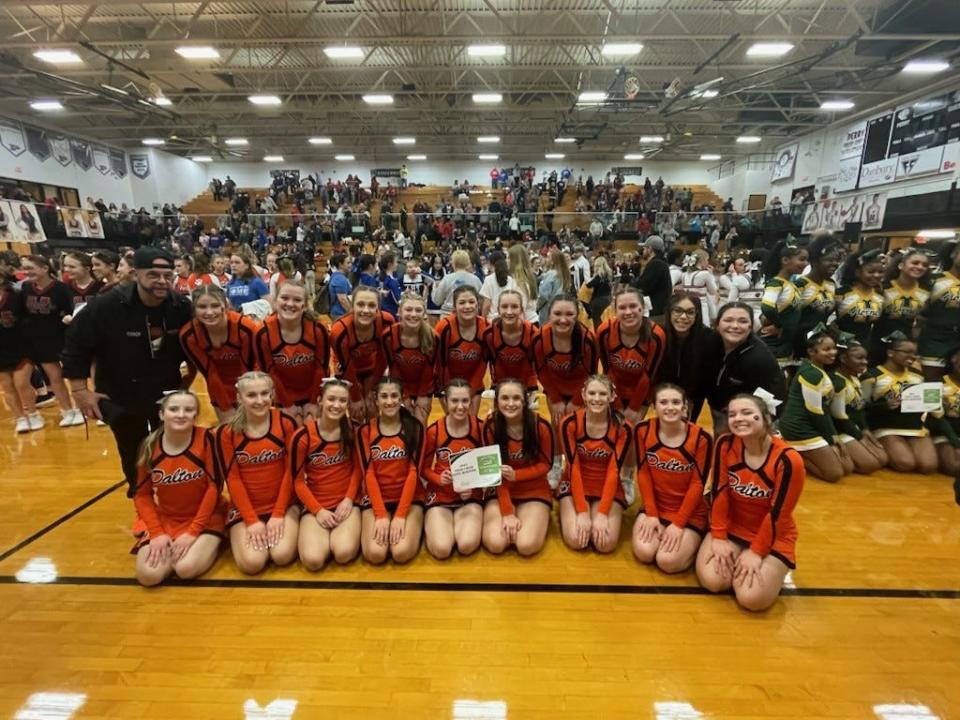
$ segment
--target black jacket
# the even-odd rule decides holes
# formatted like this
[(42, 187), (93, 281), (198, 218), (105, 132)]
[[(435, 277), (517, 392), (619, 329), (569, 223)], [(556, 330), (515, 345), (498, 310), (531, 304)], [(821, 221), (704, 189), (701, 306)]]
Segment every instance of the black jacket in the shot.
[(716, 411), (723, 411), (733, 396), (743, 393), (751, 394), (760, 386), (773, 394), (778, 400), (786, 401), (786, 385), (784, 375), (771, 351), (756, 335), (751, 334), (744, 343), (724, 356), (724, 347), (719, 334), (715, 340), (715, 351), (723, 360), (708, 397), (711, 408)]
[(672, 285), (669, 266), (659, 254), (649, 260), (639, 277), (632, 281), (631, 285), (638, 288), (651, 300), (651, 315), (658, 316), (664, 315), (672, 292)]
[(148, 416), (156, 413), (156, 404), (165, 392), (181, 387), (180, 365), (186, 359), (178, 338), (179, 329), (190, 320), (192, 312), (190, 302), (184, 297), (172, 292), (159, 308), (160, 320), (153, 323), (153, 332), (162, 336), (158, 348), (152, 350), (147, 308), (140, 300), (135, 283), (125, 283), (94, 299), (74, 318), (68, 329), (62, 357), (64, 376), (69, 379), (87, 378), (90, 374), (91, 364), (95, 363), (95, 390), (108, 395), (112, 403), (127, 413)]

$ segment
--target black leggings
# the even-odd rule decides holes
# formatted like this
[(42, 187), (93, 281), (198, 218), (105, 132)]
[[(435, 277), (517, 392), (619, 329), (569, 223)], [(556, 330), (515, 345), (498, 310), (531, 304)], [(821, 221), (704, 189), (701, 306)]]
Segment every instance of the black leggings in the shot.
[(135, 493), (137, 484), (137, 458), (140, 445), (150, 432), (158, 426), (159, 419), (156, 413), (149, 415), (135, 414), (109, 401), (103, 400), (100, 404), (101, 412), (105, 421), (109, 426), (114, 435), (121, 463), (123, 473), (128, 486), (127, 496), (132, 498)]

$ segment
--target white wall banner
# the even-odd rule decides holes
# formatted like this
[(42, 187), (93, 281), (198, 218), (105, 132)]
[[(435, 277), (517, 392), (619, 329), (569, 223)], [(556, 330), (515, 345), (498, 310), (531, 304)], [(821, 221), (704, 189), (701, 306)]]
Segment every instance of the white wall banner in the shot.
[(3, 208), (3, 212), (8, 218), (8, 226), (13, 240), (16, 241), (33, 243), (46, 241), (46, 237), (35, 207), (32, 203), (28, 203), (13, 200), (0, 203), (0, 205), (5, 205), (10, 209)]
[(939, 146), (907, 154), (900, 155), (897, 159), (897, 168), (896, 179), (900, 180), (939, 172), (943, 155), (944, 147)]
[(109, 152), (107, 148), (101, 145), (92, 145), (93, 161), (94, 166), (101, 174), (105, 174), (109, 173), (111, 169)]
[(771, 171), (771, 182), (776, 182), (789, 179), (793, 177), (794, 171), (799, 150), (799, 142), (778, 151)]
[(88, 233), (81, 211), (75, 208), (60, 207), (60, 213), (65, 229), (67, 237), (87, 237)]
[(861, 169), (859, 183), (859, 188), (866, 188), (894, 182), (896, 178), (897, 164), (897, 158), (890, 158), (881, 160), (868, 164), (864, 164)]
[(72, 158), (69, 139), (65, 136), (58, 134), (49, 134), (49, 139), (54, 159), (60, 164), (65, 167), (72, 163)]
[(150, 164), (149, 155), (145, 154), (136, 154), (132, 153), (129, 155), (131, 172), (135, 178), (146, 179), (150, 174)]
[(862, 155), (866, 137), (867, 122), (863, 121), (848, 128), (841, 142), (840, 151), (840, 158), (843, 159), (855, 158), (860, 159)]
[(842, 159), (838, 163), (838, 170), (836, 179), (834, 183), (834, 192), (844, 192), (856, 189), (860, 170), (861, 156), (858, 155)]
[(944, 148), (943, 156), (940, 168), (940, 173), (950, 173), (960, 170), (960, 142), (953, 142)]
[(81, 215), (87, 231), (87, 237), (101, 239), (105, 237), (100, 215), (99, 211), (81, 210)]
[(851, 196), (823, 200), (810, 204), (806, 209), (802, 225), (802, 232), (807, 235), (819, 229), (826, 229), (842, 232), (847, 223), (862, 222), (862, 230), (879, 230), (882, 226), (885, 213), (886, 193), (861, 193)]
[(0, 145), (8, 151), (12, 156), (21, 156), (26, 150), (26, 144), (21, 125), (18, 121), (0, 118)]

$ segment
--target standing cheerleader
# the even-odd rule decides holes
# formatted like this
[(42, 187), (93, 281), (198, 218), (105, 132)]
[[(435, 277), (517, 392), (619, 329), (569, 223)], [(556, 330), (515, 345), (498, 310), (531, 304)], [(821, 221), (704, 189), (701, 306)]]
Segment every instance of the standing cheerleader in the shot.
[(854, 465), (838, 438), (838, 432), (833, 418), (846, 419), (845, 404), (836, 387), (830, 368), (836, 360), (837, 348), (834, 340), (822, 324), (810, 331), (806, 341), (807, 359), (800, 365), (790, 384), (788, 395), (780, 423), (780, 432), (787, 443), (801, 454), (806, 471), (828, 482), (836, 482), (853, 471)]
[(635, 288), (628, 288), (618, 292), (614, 297), (615, 317), (604, 321), (597, 330), (597, 341), (601, 365), (617, 389), (617, 405), (629, 422), (636, 423), (644, 418), (653, 382), (664, 354), (666, 335), (661, 327), (644, 316), (644, 304), (642, 292)]
[(714, 326), (718, 304), (718, 286), (712, 271), (709, 267), (709, 255), (705, 250), (699, 249), (684, 258), (683, 271), (681, 278), (682, 290), (696, 295), (699, 299), (702, 306), (702, 317), (705, 324), (709, 327)]
[(499, 295), (497, 311), (498, 318), (488, 325), (483, 334), (482, 339), (494, 386), (509, 378), (516, 378), (525, 383), (528, 396), (536, 392), (538, 388), (536, 372), (533, 363), (532, 348), (539, 329), (525, 318), (523, 294), (517, 290), (505, 290)]
[(73, 299), (73, 314), (63, 317), (63, 322), (67, 324), (72, 320), (72, 315), (82, 309), (89, 300), (101, 293), (104, 284), (94, 276), (93, 259), (85, 253), (76, 251), (71, 251), (65, 254), (63, 262), (63, 268), (68, 279), (67, 285), (71, 291)]
[(238, 409), (230, 423), (221, 426), (216, 433), (217, 459), (229, 491), (231, 502), (227, 518), (232, 553), (239, 569), (249, 575), (261, 572), (270, 560), (281, 567), (293, 561), (297, 551), (299, 508), (291, 506), (292, 490), (291, 470), (286, 449), (296, 428), (294, 421), (272, 406), (275, 397), (273, 380), (265, 372), (253, 371), (242, 375), (236, 384)]
[(173, 572), (181, 579), (193, 579), (206, 572), (215, 561), (224, 533), (225, 513), (216, 481), (213, 441), (209, 430), (195, 425), (199, 410), (199, 401), (193, 393), (180, 390), (167, 395), (161, 400), (159, 414), (161, 425), (143, 440), (137, 464), (137, 485), (134, 502), (140, 525), (146, 527), (133, 551), (136, 555), (136, 577), (142, 586), (158, 585)]
[(449, 558), (455, 546), (461, 555), (470, 555), (480, 547), (483, 516), (480, 491), (458, 493), (453, 490), (450, 466), (459, 457), (469, 450), (483, 446), (481, 422), (471, 411), (473, 393), (469, 383), (462, 379), (452, 379), (443, 392), (446, 415), (429, 426), (426, 430), (420, 472), (426, 484), (426, 511), (424, 529), (426, 547), (433, 557), (440, 560)]
[(377, 415), (361, 428), (359, 439), (360, 456), (364, 467), (364, 496), (361, 501), (361, 546), (364, 558), (372, 564), (381, 564), (389, 557), (399, 563), (409, 562), (419, 551), (423, 520), (423, 488), (418, 479), (419, 458), (423, 443), (423, 426), (402, 404), (402, 382), (389, 376), (379, 379), (376, 390)]
[(83, 414), (73, 406), (63, 379), (60, 357), (64, 345), (65, 329), (64, 317), (73, 315), (73, 293), (67, 285), (55, 279), (50, 259), (39, 255), (30, 255), (23, 260), (22, 266), (27, 276), (21, 287), (21, 296), (24, 304), (23, 333), (26, 343), (28, 359), (41, 366), (61, 408), (62, 416), (60, 427), (67, 427), (84, 424)]
[(912, 339), (916, 338), (915, 327), (917, 319), (927, 303), (930, 293), (925, 281), (929, 271), (929, 258), (923, 250), (911, 248), (901, 253), (899, 261), (890, 263), (882, 290), (884, 300), (880, 321), (874, 328), (870, 353), (871, 362), (878, 365), (885, 362), (887, 357), (887, 344), (885, 339), (896, 331), (907, 338)]
[(350, 398), (348, 382), (329, 377), (323, 384), (319, 400), (319, 418), (309, 421), (293, 435), (288, 449), (295, 492), (303, 507), (299, 525), (298, 548), (301, 564), (310, 571), (320, 571), (331, 556), (339, 565), (349, 562), (357, 556), (360, 546), (360, 510), (354, 504), (359, 492), (362, 475), (361, 461), (355, 448), (353, 427), (347, 415)]
[(588, 379), (581, 392), (586, 407), (564, 418), (559, 432), (566, 463), (565, 478), (558, 487), (560, 525), (564, 542), (572, 549), (584, 549), (592, 542), (594, 549), (601, 553), (612, 553), (618, 544), (623, 511), (627, 505), (620, 479), (620, 468), (625, 464), (630, 444), (630, 430), (614, 407), (616, 398), (613, 383), (606, 375), (595, 375)]
[(233, 415), (237, 397), (235, 385), (241, 375), (257, 368), (255, 336), (260, 327), (254, 320), (231, 309), (222, 288), (214, 285), (205, 285), (192, 292), (194, 318), (180, 330), (179, 336), (185, 355), (204, 377), (210, 401), (214, 408), (220, 423), (227, 422)]
[(776, 601), (788, 571), (795, 567), (795, 549), (798, 532), (793, 513), (803, 488), (805, 473), (802, 459), (784, 440), (771, 434), (772, 422), (770, 411), (760, 398), (743, 394), (734, 396), (728, 406), (728, 425), (732, 434), (718, 438), (715, 444), (711, 492), (710, 533), (701, 544), (696, 561), (697, 576), (702, 586), (712, 592), (724, 592), (732, 587), (738, 604), (749, 611), (763, 611)]
[(422, 295), (412, 292), (406, 292), (400, 297), (398, 322), (386, 328), (382, 338), (389, 376), (398, 378), (402, 382), (404, 404), (421, 423), (425, 423), (430, 412), (435, 385), (435, 376), (439, 341), (426, 316), (426, 301)]
[(189, 295), (193, 288), (190, 281), (191, 275), (193, 271), (194, 262), (192, 257), (188, 255), (176, 257), (174, 265), (175, 267), (175, 274), (173, 282), (173, 287), (174, 291), (182, 295)]
[(532, 556), (542, 549), (549, 527), (553, 496), (547, 477), (554, 455), (554, 435), (549, 423), (527, 407), (524, 384), (517, 380), (505, 380), (495, 387), (494, 409), (484, 426), (484, 444), (500, 446), (502, 469), (502, 483), (485, 503), (483, 519), (483, 544), (486, 549), (495, 554), (503, 553), (510, 545), (514, 545), (521, 556)]
[(945, 357), (947, 373), (942, 378), (943, 385), (942, 412), (927, 414), (927, 425), (933, 434), (933, 440), (938, 454), (940, 471), (946, 475), (957, 476), (960, 471), (960, 346), (955, 346)]
[(857, 342), (853, 335), (841, 332), (838, 342), (838, 363), (834, 377), (837, 384), (837, 393), (843, 398), (845, 419), (835, 421), (839, 434), (838, 438), (853, 463), (855, 472), (862, 474), (869, 474), (887, 465), (888, 457), (882, 445), (868, 428), (864, 412), (865, 404), (860, 379), (868, 368), (867, 352), (865, 347)]
[(803, 270), (807, 261), (807, 251), (784, 241), (778, 244), (769, 254), (764, 263), (764, 272), (767, 279), (761, 304), (762, 326), (759, 334), (773, 353), (781, 368), (792, 366), (795, 339), (800, 318), (800, 300), (793, 278)]
[(301, 425), (309, 417), (317, 417), (316, 399), (319, 395), (321, 381), (329, 373), (330, 341), (326, 327), (319, 322), (307, 304), (306, 288), (299, 281), (285, 280), (278, 287), (275, 312), (268, 316), (255, 336), (260, 367), (271, 376), (277, 389), (277, 400), (284, 412)]
[(691, 567), (708, 525), (708, 510), (702, 494), (709, 475), (713, 441), (706, 431), (686, 419), (686, 410), (689, 400), (681, 387), (664, 383), (655, 389), (653, 398), (656, 416), (637, 425), (634, 432), (638, 462), (637, 481), (643, 501), (643, 510), (637, 516), (633, 529), (633, 550), (635, 558), (644, 563), (654, 563), (665, 573), (679, 573)]
[(24, 313), (22, 296), (14, 286), (15, 270), (20, 258), (11, 251), (3, 251), (0, 255), (0, 386), (14, 415), (16, 432), (23, 433), (40, 429), (46, 424), (36, 408), (36, 395), (30, 383), (32, 367), (26, 357), (26, 343), (21, 322)]
[(469, 383), (474, 394), (471, 411), (473, 415), (478, 413), (486, 370), (486, 358), (482, 342), (482, 336), (487, 327), (487, 321), (480, 315), (480, 300), (478, 292), (471, 286), (460, 286), (453, 293), (453, 313), (443, 318), (437, 323), (436, 332), (439, 339), (439, 346), (437, 359), (440, 366), (439, 385), (444, 386), (453, 378), (461, 378)]
[(884, 297), (881, 291), (883, 280), (883, 261), (882, 252), (878, 249), (857, 252), (848, 258), (841, 269), (840, 284), (836, 297), (836, 323), (841, 331), (852, 334), (860, 345), (865, 348), (871, 347), (873, 331), (883, 312)]
[(361, 422), (366, 418), (376, 416), (376, 388), (386, 369), (387, 362), (382, 343), (382, 336), (385, 329), (394, 322), (394, 317), (379, 310), (379, 290), (358, 284), (351, 295), (351, 312), (334, 322), (330, 331), (330, 343), (337, 366), (337, 375), (350, 383), (351, 400), (350, 417), (356, 422)]
[(735, 301), (750, 292), (753, 286), (750, 274), (747, 270), (747, 262), (745, 258), (739, 257), (730, 262), (727, 272), (718, 279), (718, 284), (720, 295), (720, 303)]
[(945, 244), (940, 256), (940, 266), (942, 271), (933, 278), (930, 284), (930, 293), (923, 311), (925, 321), (919, 336), (919, 347), (920, 359), (925, 377), (933, 381), (939, 380), (949, 369), (945, 362), (945, 357), (960, 337), (960, 242)]
[(806, 357), (808, 333), (821, 324), (826, 324), (834, 311), (836, 303), (836, 287), (833, 277), (839, 267), (843, 252), (842, 246), (829, 231), (817, 231), (812, 238), (808, 248), (808, 261), (811, 267), (808, 273), (795, 279), (795, 285), (799, 297), (800, 313), (794, 347), (794, 355), (799, 360)]
[(906, 387), (923, 382), (922, 376), (913, 370), (917, 357), (917, 344), (899, 331), (895, 331), (883, 339), (886, 346), (886, 361), (868, 371), (863, 377), (862, 388), (865, 404), (867, 424), (888, 454), (890, 467), (899, 472), (917, 472), (923, 474), (935, 473), (938, 464), (937, 451), (922, 422), (923, 413), (905, 413), (901, 411), (901, 393)]

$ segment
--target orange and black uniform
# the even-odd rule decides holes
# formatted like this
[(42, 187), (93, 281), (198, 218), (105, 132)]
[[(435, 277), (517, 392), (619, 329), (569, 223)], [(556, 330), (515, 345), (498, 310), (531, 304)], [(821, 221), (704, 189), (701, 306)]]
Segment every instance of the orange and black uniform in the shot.
[(192, 286), (190, 281), (192, 276), (175, 275), (173, 283), (173, 289), (179, 294), (189, 296), (194, 288)]
[(163, 434), (159, 436), (148, 465), (137, 467), (137, 485), (134, 502), (138, 517), (146, 528), (146, 533), (141, 536), (134, 552), (153, 538), (165, 534), (174, 539), (184, 534), (196, 536), (206, 533), (222, 536), (225, 524), (225, 511), (216, 480), (213, 440), (211, 433), (206, 428), (195, 427), (190, 445), (180, 453), (171, 456), (164, 452), (162, 442)]
[(317, 423), (313, 421), (298, 429), (291, 439), (288, 450), (295, 493), (306, 511), (314, 515), (322, 509), (333, 511), (347, 497), (356, 503), (362, 476), (361, 462), (356, 448), (346, 446), (340, 441), (327, 441), (320, 434)]
[(337, 366), (337, 376), (351, 383), (350, 393), (352, 401), (360, 401), (363, 396), (363, 383), (371, 378), (380, 379), (388, 366), (383, 347), (382, 338), (385, 329), (395, 322), (393, 315), (380, 311), (374, 321), (372, 334), (369, 340), (362, 341), (358, 339), (355, 320), (352, 314), (343, 316), (334, 322), (330, 331), (330, 343)]
[(180, 329), (179, 338), (185, 354), (190, 362), (196, 366), (205, 379), (210, 399), (214, 407), (224, 412), (236, 406), (236, 381), (245, 372), (257, 369), (258, 365), (255, 349), (255, 336), (259, 327), (255, 320), (234, 311), (227, 311), (227, 339), (221, 347), (213, 347), (208, 331), (199, 320), (194, 319)]
[(100, 280), (94, 279), (84, 288), (80, 288), (71, 278), (67, 283), (73, 297), (73, 303), (75, 307), (85, 304), (98, 295), (101, 294), (104, 283)]
[(621, 484), (619, 471), (626, 458), (631, 440), (631, 432), (629, 426), (612, 418), (608, 421), (607, 432), (600, 439), (589, 436), (586, 426), (586, 410), (582, 409), (565, 417), (560, 424), (560, 440), (567, 463), (565, 474), (557, 489), (558, 498), (571, 496), (577, 513), (590, 511), (589, 501), (599, 501), (598, 512), (608, 515), (612, 502), (617, 501), (623, 508), (627, 505)]
[(655, 323), (648, 321), (650, 338), (645, 342), (637, 341), (636, 345), (628, 347), (624, 344), (620, 332), (620, 322), (615, 318), (610, 318), (602, 323), (597, 331), (597, 341), (599, 348), (600, 360), (605, 372), (615, 384), (620, 409), (638, 410), (650, 401), (652, 381), (662, 360), (666, 342), (666, 337), (663, 329)]
[(269, 315), (257, 333), (256, 340), (259, 361), (263, 370), (271, 375), (275, 385), (278, 405), (286, 407), (316, 402), (319, 395), (322, 380), (329, 373), (330, 343), (327, 328), (319, 322), (303, 316), (301, 336), (297, 343), (288, 343), (283, 339), (279, 320), (276, 315)]
[(596, 340), (592, 331), (580, 325), (579, 330), (581, 337), (578, 352), (560, 352), (554, 347), (552, 322), (543, 327), (533, 343), (534, 366), (549, 402), (554, 403), (563, 402), (583, 406), (581, 390), (588, 377), (597, 372), (598, 362), (598, 349)]
[[(400, 432), (394, 435), (385, 435), (380, 431), (378, 419), (374, 419), (361, 428), (358, 441), (361, 459), (364, 469), (364, 496), (360, 503), (363, 509), (372, 508), (377, 519), (393, 517), (405, 518), (413, 502), (423, 505), (423, 488), (418, 479), (419, 457), (410, 457), (406, 445)], [(419, 432), (423, 432), (420, 425)]]
[(459, 457), (470, 450), (484, 446), (482, 438), (482, 426), (478, 418), (471, 416), (469, 420), (469, 430), (465, 436), (452, 436), (447, 428), (446, 418), (441, 418), (429, 426), (425, 433), (420, 472), (426, 483), (426, 494), (425, 503), (427, 507), (440, 506), (459, 506), (466, 502), (480, 502), (482, 493), (475, 490), (469, 499), (464, 500), (459, 493), (455, 492), (452, 484), (445, 485), (441, 483), (441, 474)]
[(805, 469), (800, 454), (779, 437), (773, 437), (766, 461), (756, 470), (749, 467), (744, 459), (744, 447), (741, 440), (730, 434), (716, 440), (712, 495), (713, 501), (710, 515), (711, 533), (715, 539), (731, 539), (748, 544), (751, 551), (763, 557), (772, 554), (791, 568), (795, 568), (795, 547), (798, 533), (793, 513), (802, 490), (805, 478)]
[(687, 434), (680, 446), (670, 447), (663, 444), (659, 437), (658, 418), (653, 418), (636, 424), (634, 432), (638, 462), (637, 480), (643, 503), (643, 512), (648, 516), (658, 518), (663, 525), (674, 524), (681, 528), (689, 528), (704, 536), (708, 527), (708, 510), (703, 495), (712, 460), (713, 440), (707, 432), (694, 423), (687, 423)]
[(461, 334), (458, 318), (454, 313), (439, 320), (435, 330), (440, 340), (438, 354), (440, 366), (439, 386), (444, 387), (451, 379), (458, 378), (466, 380), (475, 394), (484, 391), (484, 377), (486, 373), (486, 357), (482, 340), (483, 334), (487, 327), (486, 318), (476, 317), (476, 334), (472, 340), (465, 339)]
[(216, 284), (219, 281), (215, 281), (215, 274), (207, 273), (197, 274), (199, 273), (192, 273), (188, 278), (187, 282), (191, 292), (194, 290), (204, 286)]
[(435, 390), (435, 372), (439, 341), (434, 332), (434, 343), (432, 351), (429, 355), (422, 352), (418, 343), (417, 347), (405, 347), (401, 341), (402, 327), (398, 322), (384, 330), (382, 337), (383, 349), (390, 375), (399, 379), (402, 385), (402, 393), (405, 398), (431, 397)]
[(535, 338), (539, 335), (539, 329), (526, 321), (522, 321), (522, 330), (520, 342), (515, 345), (508, 344), (503, 338), (501, 321), (497, 320), (488, 325), (483, 334), (482, 340), (491, 372), (492, 379), (494, 386), (506, 379), (517, 379), (524, 383), (527, 391), (535, 391), (538, 385), (536, 372), (534, 368), (532, 350)]
[(231, 525), (242, 520), (247, 526), (274, 518), (282, 518), (291, 504), (292, 492), (291, 468), (287, 455), (287, 446), (296, 429), (295, 421), (275, 408), (270, 410), (270, 425), (265, 436), (255, 439), (233, 431), (229, 425), (223, 425), (217, 431), (216, 439), (217, 459), (229, 491), (231, 502), (227, 522)]
[[(503, 516), (514, 514), (514, 504), (530, 501), (541, 502), (552, 507), (553, 501), (553, 492), (546, 478), (553, 464), (554, 450), (553, 430), (547, 421), (537, 416), (538, 453), (532, 458), (524, 457), (522, 441), (509, 438), (505, 447), (501, 445), (501, 457), (503, 463), (513, 468), (515, 472), (515, 480), (511, 483), (504, 482), (494, 490)], [(497, 445), (494, 435), (494, 423), (492, 419), (488, 419), (484, 426), (484, 446)], [(491, 492), (486, 499), (493, 497)]]

